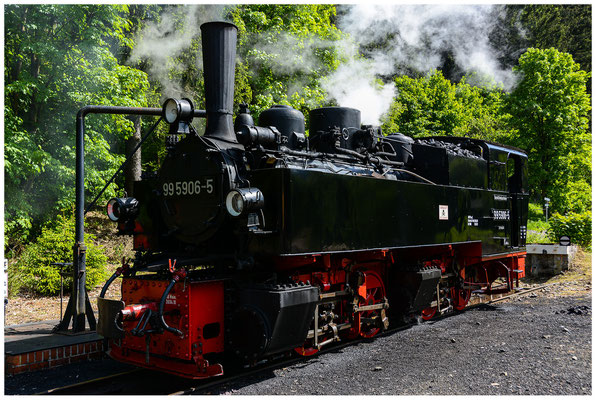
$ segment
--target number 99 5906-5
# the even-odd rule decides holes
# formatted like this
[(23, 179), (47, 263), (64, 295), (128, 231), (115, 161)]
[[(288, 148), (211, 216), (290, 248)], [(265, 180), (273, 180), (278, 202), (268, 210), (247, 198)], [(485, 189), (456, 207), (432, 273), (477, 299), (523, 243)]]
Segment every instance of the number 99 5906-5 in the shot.
[(213, 178), (208, 179), (189, 181), (165, 182), (162, 187), (164, 196), (198, 195), (202, 193), (206, 193), (209, 194), (213, 193), (214, 188), (213, 185)]

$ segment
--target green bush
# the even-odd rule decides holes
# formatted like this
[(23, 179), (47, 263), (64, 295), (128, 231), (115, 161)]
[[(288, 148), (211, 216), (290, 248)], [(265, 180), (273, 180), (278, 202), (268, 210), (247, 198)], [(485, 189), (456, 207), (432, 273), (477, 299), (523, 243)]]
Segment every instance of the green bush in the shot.
[(539, 220), (544, 221), (545, 219), (543, 208), (542, 204), (536, 203), (529, 203), (528, 208), (528, 220)]
[(548, 235), (548, 230), (549, 224), (545, 220), (543, 212), (542, 205), (538, 203), (530, 203), (528, 209), (527, 234), (527, 238), (526, 242), (529, 244), (538, 243), (551, 243), (550, 239)]
[(587, 211), (583, 213), (577, 213), (571, 212), (565, 215), (561, 215), (557, 213), (553, 214), (551, 218), (549, 218), (549, 227), (548, 231), (551, 238), (555, 243), (558, 242), (560, 236), (565, 235), (570, 237), (572, 243), (580, 245), (587, 248), (591, 248), (591, 238), (592, 220), (591, 211)]
[[(46, 226), (36, 241), (26, 247), (20, 257), (10, 264), (9, 271), (9, 286), (10, 296), (22, 291), (32, 292), (43, 295), (54, 295), (60, 292), (60, 267), (50, 265), (56, 262), (73, 262), (74, 226), (74, 217), (58, 216), (51, 226)], [(103, 253), (101, 247), (94, 245), (94, 235), (85, 234), (85, 243), (87, 247), (86, 260), (86, 286), (89, 291), (106, 278), (106, 268), (107, 258)], [(65, 291), (69, 291), (72, 284), (72, 277), (70, 276), (63, 280)], [(72, 267), (68, 267), (68, 271), (72, 271)]]
[(548, 230), (549, 224), (543, 220), (527, 220), (527, 238), (526, 242), (529, 244), (544, 243), (552, 243), (548, 235)]

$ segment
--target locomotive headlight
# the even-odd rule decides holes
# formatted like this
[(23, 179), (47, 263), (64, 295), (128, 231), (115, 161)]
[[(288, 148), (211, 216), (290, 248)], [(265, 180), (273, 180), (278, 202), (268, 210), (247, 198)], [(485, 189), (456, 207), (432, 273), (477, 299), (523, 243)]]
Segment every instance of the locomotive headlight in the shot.
[(231, 216), (236, 217), (251, 211), (254, 211), (263, 208), (264, 204), (264, 197), (261, 191), (256, 188), (238, 188), (229, 192), (226, 198), (226, 209)]
[(125, 198), (113, 198), (107, 202), (107, 214), (110, 219), (114, 222), (124, 221), (136, 218), (138, 214), (138, 201), (134, 198), (129, 197)]
[(174, 98), (170, 98), (165, 101), (163, 105), (162, 114), (164, 119), (167, 123), (172, 124), (182, 121), (188, 122), (192, 120), (194, 112), (194, 107), (190, 99), (184, 98), (179, 100)]

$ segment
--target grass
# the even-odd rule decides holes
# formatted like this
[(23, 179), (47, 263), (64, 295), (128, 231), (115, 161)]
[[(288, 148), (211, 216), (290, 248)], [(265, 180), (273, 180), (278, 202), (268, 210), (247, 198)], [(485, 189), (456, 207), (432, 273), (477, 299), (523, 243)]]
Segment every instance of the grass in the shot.
[(547, 283), (556, 283), (567, 284), (560, 291), (559, 295), (574, 295), (580, 293), (588, 293), (591, 291), (592, 271), (592, 254), (590, 252), (578, 247), (578, 252), (570, 265), (568, 270), (564, 271), (548, 280)]
[(529, 203), (528, 208), (528, 220), (544, 220), (544, 217), (542, 205), (537, 203)]
[(548, 230), (549, 224), (543, 220), (532, 220), (528, 219), (527, 226), (527, 238), (526, 242), (534, 244), (537, 243), (552, 243), (552, 241), (549, 237), (547, 232)]
[(552, 243), (552, 241), (548, 236), (548, 232), (549, 224), (545, 220), (543, 213), (542, 206), (536, 203), (530, 203), (528, 209), (527, 234), (527, 238), (526, 242), (530, 244), (545, 244)]
[(575, 283), (580, 282), (591, 282), (592, 278), (592, 266), (591, 253), (579, 247), (577, 253), (570, 265), (568, 270), (552, 278), (551, 282), (571, 282)]

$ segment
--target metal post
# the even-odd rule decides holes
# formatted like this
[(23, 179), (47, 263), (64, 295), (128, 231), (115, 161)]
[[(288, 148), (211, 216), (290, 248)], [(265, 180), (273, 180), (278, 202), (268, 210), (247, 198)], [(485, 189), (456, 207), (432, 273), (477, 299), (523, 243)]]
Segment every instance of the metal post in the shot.
[[(85, 329), (85, 307), (86, 257), (86, 248), (84, 242), (84, 225), (83, 227), (84, 198), (84, 116), (79, 113), (76, 120), (76, 128), (77, 132), (76, 139), (76, 186), (75, 227), (75, 241), (73, 249), (73, 288), (71, 296), (74, 300), (73, 327), (73, 332), (79, 332)], [(94, 319), (94, 315), (89, 317)]]
[[(75, 229), (75, 242), (73, 248), (73, 279), (72, 292), (62, 320), (56, 327), (54, 331), (65, 331), (69, 329), (71, 317), (73, 321), (72, 332), (80, 332), (85, 330), (85, 320), (87, 319), (91, 330), (95, 330), (96, 322), (85, 287), (86, 277), (86, 247), (84, 241), (84, 161), (85, 116), (90, 113), (107, 114), (138, 115), (146, 115), (161, 116), (162, 108), (146, 108), (103, 106), (85, 106), (78, 111), (76, 118), (76, 184)], [(194, 117), (206, 117), (206, 112), (202, 110), (194, 110)]]
[(315, 307), (314, 327), (314, 347), (317, 348), (318, 348), (318, 326), (319, 310), (319, 306), (318, 303)]
[(64, 280), (63, 271), (63, 266), (61, 266), (60, 271), (61, 280), (60, 291), (60, 319), (62, 319), (63, 313), (63, 278)]

